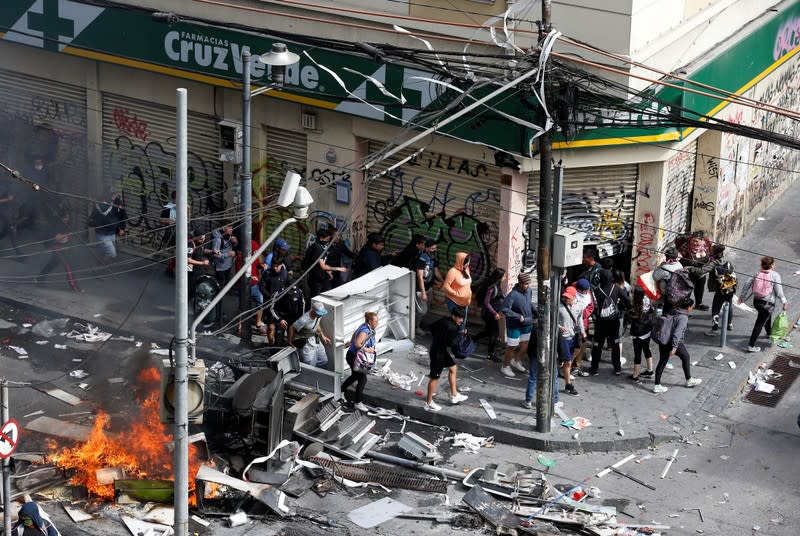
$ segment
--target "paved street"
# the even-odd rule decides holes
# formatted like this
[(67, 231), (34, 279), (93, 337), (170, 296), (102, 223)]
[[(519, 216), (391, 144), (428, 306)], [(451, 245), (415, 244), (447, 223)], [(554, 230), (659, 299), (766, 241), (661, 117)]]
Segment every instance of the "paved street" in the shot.
[[(743, 351), (753, 317), (737, 313), (727, 349), (719, 350), (712, 339), (703, 335), (710, 323), (709, 312), (697, 312), (692, 319), (687, 340), (697, 376), (705, 381), (696, 389), (685, 389), (678, 367), (664, 376), (670, 391), (661, 396), (612, 374), (607, 356), (599, 377), (578, 379), (579, 397), (564, 397), (567, 415), (587, 417), (593, 424), (577, 435), (554, 420), (552, 434), (545, 436), (533, 432), (534, 415), (519, 407), (525, 381), (500, 378), (496, 365), (471, 358), (463, 363), (476, 372), (461, 371), (462, 385), (472, 387), (469, 402), (434, 415), (422, 411), (422, 401), (411, 392), (392, 389), (379, 378), (371, 377), (366, 392), (368, 404), (398, 409), (410, 417), (452, 430), (449, 434), (430, 426), (418, 425), (419, 433), (434, 442), (460, 431), (494, 437), (499, 443), (474, 455), (448, 449), (447, 466), (460, 471), (489, 463), (516, 463), (541, 468), (536, 460), (539, 453), (554, 458), (558, 464), (548, 473), (555, 483), (577, 483), (590, 476), (586, 484), (600, 488), (602, 498), (628, 501), (622, 509), (633, 516), (623, 521), (668, 524), (675, 529), (670, 533), (743, 534), (757, 526), (760, 534), (793, 535), (800, 524), (800, 511), (794, 507), (800, 468), (795, 462), (799, 431), (795, 421), (800, 408), (800, 387), (795, 383), (775, 408), (760, 407), (741, 400), (746, 375), (762, 362), (772, 362), (776, 348), (752, 355)], [(38, 286), (32, 279), (42, 261), (34, 255), (22, 263), (9, 259), (7, 249), (0, 260), (5, 280), (1, 318), (17, 326), (1, 330), (3, 375), (14, 382), (45, 382), (87, 401), (73, 407), (32, 388), (12, 388), (12, 413), (24, 426), (36, 411), (76, 423), (91, 423), (91, 416), (66, 414), (103, 409), (111, 412), (114, 425), (124, 427), (131, 392), (108, 383), (108, 378), (133, 378), (153, 357), (147, 353), (153, 342), (165, 349), (173, 330), (172, 281), (164, 276), (160, 265), (149, 265), (141, 259), (122, 258), (115, 275), (98, 280), (78, 266), (84, 294), (73, 294), (59, 277)], [(739, 244), (732, 257), (740, 273), (754, 273), (760, 253), (768, 253), (779, 259), (777, 268), (784, 278), (792, 322), (797, 321), (799, 277), (793, 276), (798, 260), (798, 217), (793, 211), (800, 201), (800, 193), (793, 188)], [(65, 317), (95, 325), (117, 337), (134, 337), (102, 343), (76, 342), (56, 333), (46, 346), (21, 325)], [(319, 511), (324, 510), (353, 534), (372, 534), (376, 531), (359, 529), (346, 520), (346, 513), (383, 495), (360, 490), (320, 498), (309, 491), (296, 504)], [(56, 504), (48, 505), (64, 534), (124, 534), (112, 508), (106, 511), (108, 518), (76, 527)], [(378, 533), (446, 533), (449, 526), (397, 519), (381, 526)], [(632, 453), (638, 459), (624, 467), (627, 472), (656, 487), (655, 492), (616, 475), (593, 477), (600, 469)], [(439, 504), (442, 499), (404, 491), (391, 496), (412, 506)], [(409, 356), (390, 355), (396, 368), (421, 374), (426, 367)], [(214, 534), (264, 534), (262, 523), (230, 530), (217, 523)], [(45, 437), (34, 433), (24, 433), (21, 451), (42, 450)], [(668, 457), (676, 447), (680, 455), (665, 480), (658, 478)], [(476, 399), (485, 397), (498, 413), (496, 421), (490, 420)], [(465, 490), (458, 484), (449, 487), (449, 504), (457, 504)], [(78, 367), (90, 374), (84, 381), (72, 378), (67, 374)], [(400, 421), (381, 422), (382, 431), (400, 431)], [(22, 360), (9, 345), (25, 347), (31, 357)], [(85, 391), (76, 386), (83, 381), (92, 385)], [(389, 434), (389, 447), (400, 436)], [(225, 341), (215, 341), (217, 348), (227, 348)], [(66, 344), (68, 350), (56, 350), (56, 344)], [(701, 508), (703, 521), (697, 512), (683, 508)], [(470, 374), (485, 381), (486, 385), (469, 378)], [(800, 345), (795, 333), (791, 342)], [(720, 351), (724, 359), (713, 360)]]

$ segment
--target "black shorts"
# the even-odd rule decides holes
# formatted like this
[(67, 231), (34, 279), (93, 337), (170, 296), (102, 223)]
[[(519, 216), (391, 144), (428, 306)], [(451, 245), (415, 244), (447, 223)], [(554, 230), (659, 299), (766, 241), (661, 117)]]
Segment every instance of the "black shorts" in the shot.
[(429, 375), (429, 379), (438, 380), (440, 377), (442, 372), (445, 368), (449, 368), (456, 365), (452, 357), (446, 352), (442, 355), (432, 356), (431, 361)]

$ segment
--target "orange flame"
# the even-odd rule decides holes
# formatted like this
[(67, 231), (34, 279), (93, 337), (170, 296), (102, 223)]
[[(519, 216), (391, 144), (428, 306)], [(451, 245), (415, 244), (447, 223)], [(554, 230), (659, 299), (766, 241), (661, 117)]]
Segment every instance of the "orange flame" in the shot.
[[(122, 468), (127, 478), (138, 478), (173, 479), (173, 453), (168, 447), (174, 437), (166, 432), (166, 426), (160, 422), (159, 409), (159, 371), (151, 367), (141, 372), (139, 379), (142, 385), (149, 393), (140, 405), (140, 410), (129, 430), (116, 434), (109, 434), (110, 418), (104, 411), (98, 414), (88, 441), (81, 445), (61, 448), (54, 442), (50, 441), (50, 449), (56, 451), (47, 460), (62, 468), (75, 472), (71, 483), (85, 486), (91, 494), (102, 499), (114, 500), (114, 485), (101, 484), (97, 481), (96, 470), (106, 468)], [(196, 474), (201, 464), (195, 445), (189, 445), (189, 460), (190, 490), (193, 498), (194, 484), (192, 476)]]

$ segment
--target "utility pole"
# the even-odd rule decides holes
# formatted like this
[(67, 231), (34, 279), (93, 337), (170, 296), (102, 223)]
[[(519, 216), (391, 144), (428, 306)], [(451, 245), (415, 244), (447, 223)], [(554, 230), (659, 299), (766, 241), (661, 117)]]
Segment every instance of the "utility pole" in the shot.
[[(552, 302), (551, 288), (553, 224), (553, 186), (552, 153), (552, 138), (549, 131), (545, 131), (539, 138), (540, 150), (539, 234), (539, 240), (537, 256), (537, 298), (538, 312), (537, 335), (537, 360), (538, 369), (536, 399), (536, 430), (541, 433), (549, 433), (551, 429), (552, 405), (552, 391), (553, 357), (554, 339), (552, 335), (552, 325), (551, 308), (557, 308), (559, 301)], [(539, 31), (539, 40), (540, 46), (552, 28), (551, 17), (551, 0), (542, 0), (542, 19)], [(546, 64), (545, 71), (540, 76), (547, 76)]]
[(175, 394), (174, 417), (174, 531), (176, 536), (188, 536), (188, 495), (189, 491), (188, 458), (188, 352), (188, 225), (187, 110), (187, 90), (179, 87), (176, 91), (177, 105), (176, 146), (176, 202), (177, 206), (176, 227), (175, 344), (174, 382)]
[[(243, 229), (241, 234), (243, 263), (247, 264), (252, 254), (252, 182), (250, 145), (251, 101), (251, 55), (249, 49), (245, 48), (242, 52), (243, 80), (242, 111), (242, 162), (240, 171), (242, 215)], [(252, 340), (252, 325), (246, 314), (249, 309), (250, 299), (250, 272), (247, 272), (240, 282), (240, 321), (242, 326), (241, 333), (242, 342), (247, 343)]]

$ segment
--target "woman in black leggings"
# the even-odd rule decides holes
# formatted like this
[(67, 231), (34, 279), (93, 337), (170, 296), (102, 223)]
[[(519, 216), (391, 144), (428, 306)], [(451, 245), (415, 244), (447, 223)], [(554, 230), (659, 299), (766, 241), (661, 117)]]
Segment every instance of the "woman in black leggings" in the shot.
[(366, 312), (364, 323), (359, 326), (353, 334), (346, 356), (346, 361), (351, 369), (351, 374), (341, 385), (342, 396), (351, 385), (356, 384), (356, 390), (354, 400), (355, 408), (365, 412), (369, 410), (363, 403), (363, 393), (367, 380), (367, 369), (357, 366), (356, 357), (359, 352), (364, 352), (366, 357), (371, 361), (370, 367), (374, 365), (376, 357), (375, 350), (375, 333), (378, 323), (378, 314), (374, 312)]
[[(661, 334), (655, 333), (663, 342), (659, 342), (659, 360), (655, 372), (655, 384), (653, 390), (656, 394), (665, 392), (669, 389), (661, 384), (661, 378), (665, 368), (671, 356), (676, 355), (680, 358), (686, 382), (685, 386), (690, 389), (701, 383), (701, 379), (692, 377), (690, 367), (690, 357), (683, 341), (688, 322), (688, 316), (694, 308), (694, 301), (690, 298), (686, 298), (672, 311), (666, 317), (671, 324), (670, 336), (665, 337)], [(654, 331), (659, 329), (660, 322), (655, 322)]]

